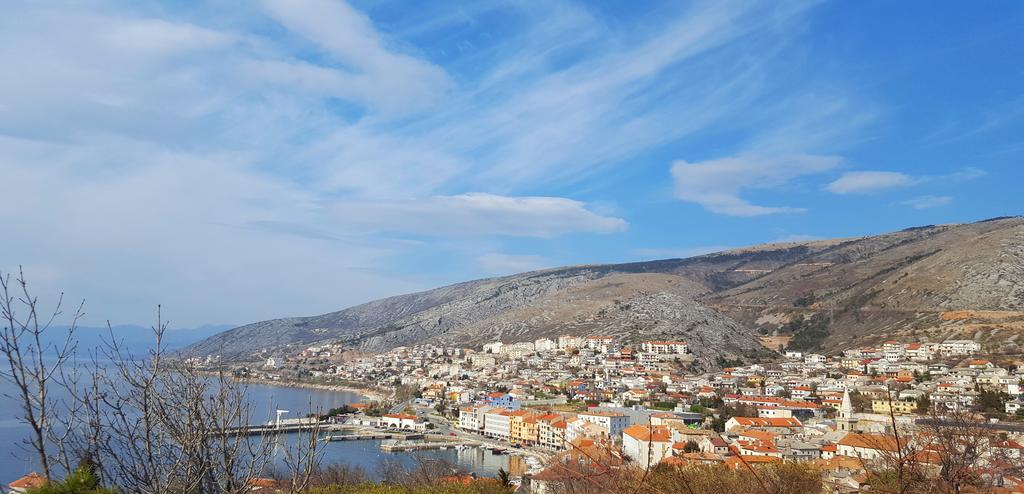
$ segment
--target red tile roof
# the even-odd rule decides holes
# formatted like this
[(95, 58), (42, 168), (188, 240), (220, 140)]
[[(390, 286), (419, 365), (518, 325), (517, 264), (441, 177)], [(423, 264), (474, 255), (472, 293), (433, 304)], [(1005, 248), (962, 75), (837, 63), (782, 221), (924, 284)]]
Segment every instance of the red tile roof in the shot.
[(671, 435), (667, 427), (663, 426), (646, 426), (637, 424), (628, 427), (624, 429), (623, 433), (640, 441), (651, 442), (671, 442)]
[(35, 472), (32, 472), (8, 484), (10, 488), (35, 488), (42, 487), (47, 482), (46, 478)]
[(798, 419), (790, 417), (786, 418), (771, 418), (749, 417), (732, 417), (739, 425), (749, 427), (787, 427), (791, 428), (796, 427), (801, 427), (802, 425)]

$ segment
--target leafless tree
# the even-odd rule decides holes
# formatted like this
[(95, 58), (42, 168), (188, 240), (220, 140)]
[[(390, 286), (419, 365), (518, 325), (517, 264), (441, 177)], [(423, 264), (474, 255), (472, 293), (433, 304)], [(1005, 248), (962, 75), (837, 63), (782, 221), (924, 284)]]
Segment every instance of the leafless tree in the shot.
[[(37, 299), (32, 296), (21, 272), (12, 286), (10, 276), (0, 277), (0, 305), (4, 326), (0, 336), (0, 350), (9, 361), (0, 376), (14, 384), (24, 411), (23, 419), (34, 431), (29, 441), (48, 479), (61, 471), (67, 472), (83, 458), (94, 464), (101, 481), (131, 493), (244, 493), (251, 489), (250, 481), (265, 474), (273, 460), (273, 447), (280, 442), (287, 445), (284, 463), (292, 470), (292, 485), (305, 488), (320, 459), (317, 421), (309, 433), (290, 443), (279, 430), (254, 427), (244, 385), (223, 374), (208, 375), (193, 360), (170, 354), (163, 340), (168, 327), (158, 306), (153, 347), (142, 354), (133, 354), (110, 329), (102, 347), (90, 351), (84, 361), (75, 360), (74, 330), (82, 314), (81, 305), (60, 345), (47, 344), (47, 332), (60, 313), (61, 298), (49, 318), (40, 318)], [(55, 400), (53, 391), (60, 389), (60, 398)]]
[[(321, 463), (323, 450), (320, 446), (320, 429), (319, 420), (313, 424), (310, 430), (300, 433), (294, 444), (290, 443), (284, 438), (278, 438), (279, 449), (283, 456), (282, 461), (287, 477), (286, 486), (289, 492), (293, 494), (304, 491), (309, 485), (314, 476), (317, 472)], [(310, 402), (307, 409), (311, 410), (311, 416), (319, 418), (321, 410), (313, 410), (313, 406)]]
[(72, 400), (66, 411), (64, 427), (77, 433), (68, 456), (91, 457), (97, 462), (102, 477), (129, 492), (160, 493), (197, 492), (240, 493), (249, 490), (249, 480), (259, 477), (271, 460), (272, 431), (250, 434), (252, 419), (244, 387), (223, 374), (206, 375), (189, 359), (170, 359), (163, 341), (167, 326), (158, 307), (157, 323), (153, 328), (154, 346), (143, 355), (132, 354), (109, 330), (109, 339), (93, 361), (85, 386), (77, 386), (78, 379), (69, 379), (67, 388)]
[(902, 425), (897, 422), (890, 393), (889, 412), (892, 434), (887, 436), (874, 436), (872, 447), (879, 452), (879, 457), (865, 465), (875, 492), (911, 494), (941, 493), (948, 494), (991, 490), (1002, 476), (1019, 475), (1022, 470), (1022, 458), (1006, 455), (1005, 439), (981, 417), (966, 409), (940, 411), (936, 406), (932, 408), (925, 419), (913, 425)]
[(0, 336), (0, 351), (8, 362), (0, 371), (0, 377), (16, 387), (15, 396), (9, 396), (22, 406), (22, 419), (31, 429), (32, 433), (27, 442), (29, 447), (36, 455), (45, 476), (49, 477), (52, 472), (52, 459), (47, 438), (54, 436), (53, 423), (53, 400), (51, 392), (57, 385), (61, 370), (74, 354), (75, 350), (74, 332), (83, 313), (81, 303), (72, 315), (65, 337), (60, 343), (51, 343), (47, 337), (55, 320), (62, 314), (63, 294), (60, 295), (53, 311), (43, 315), (37, 298), (29, 290), (23, 271), (20, 267), (18, 275), (12, 284), (11, 274), (0, 273), (0, 316), (3, 326)]

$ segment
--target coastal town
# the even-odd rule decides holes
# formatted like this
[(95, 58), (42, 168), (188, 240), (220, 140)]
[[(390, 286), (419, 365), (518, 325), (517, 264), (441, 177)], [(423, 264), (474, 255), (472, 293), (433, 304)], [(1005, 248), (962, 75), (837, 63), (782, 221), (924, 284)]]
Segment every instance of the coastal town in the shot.
[(540, 458), (526, 474), (534, 493), (566, 477), (566, 457), (576, 464), (609, 455), (576, 454), (597, 449), (645, 470), (668, 465), (717, 464), (732, 468), (791, 462), (814, 464), (837, 493), (871, 490), (870, 470), (880, 463), (909, 459), (918, 467), (937, 472), (949, 466), (943, 455), (951, 449), (938, 440), (949, 427), (972, 431), (973, 448), (972, 475), (989, 476), (992, 485), (1023, 486), (1018, 464), (1024, 453), (1023, 370), (984, 358), (981, 345), (971, 339), (936, 342), (887, 341), (875, 348), (850, 349), (836, 355), (785, 351), (766, 361), (701, 372), (702, 364), (683, 341), (645, 341), (628, 345), (611, 336), (564, 336), (527, 342), (492, 342), (475, 349), (422, 345), (399, 348), (376, 355), (354, 355), (341, 345), (314, 345), (287, 357), (267, 356), (261, 365), (234, 369), (236, 373), (250, 379), (314, 383), (344, 383), (365, 388), (397, 390), (387, 409), (373, 402), (352, 405), (347, 422), (382, 429), (418, 432), (433, 431), (466, 438)]

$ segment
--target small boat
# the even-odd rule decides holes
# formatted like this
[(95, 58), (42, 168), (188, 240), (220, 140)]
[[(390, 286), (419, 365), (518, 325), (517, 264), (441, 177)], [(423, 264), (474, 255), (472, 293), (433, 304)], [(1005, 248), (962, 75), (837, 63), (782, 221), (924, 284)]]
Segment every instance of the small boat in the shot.
[(491, 450), (492, 454), (497, 455), (501, 455), (506, 454), (506, 450), (499, 448), (492, 448)]

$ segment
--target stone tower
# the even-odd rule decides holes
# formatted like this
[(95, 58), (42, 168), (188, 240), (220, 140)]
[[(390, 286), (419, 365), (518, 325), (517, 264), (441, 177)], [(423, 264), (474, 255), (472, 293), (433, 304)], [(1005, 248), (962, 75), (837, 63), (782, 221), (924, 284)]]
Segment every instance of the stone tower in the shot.
[(837, 423), (838, 430), (848, 432), (854, 432), (854, 426), (857, 421), (852, 414), (854, 414), (852, 402), (847, 388), (844, 393), (838, 416)]

